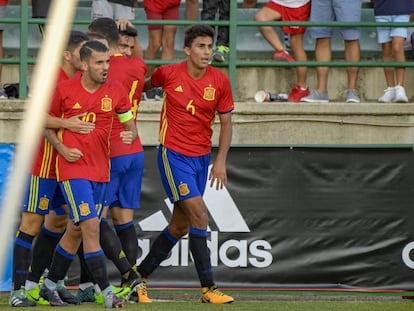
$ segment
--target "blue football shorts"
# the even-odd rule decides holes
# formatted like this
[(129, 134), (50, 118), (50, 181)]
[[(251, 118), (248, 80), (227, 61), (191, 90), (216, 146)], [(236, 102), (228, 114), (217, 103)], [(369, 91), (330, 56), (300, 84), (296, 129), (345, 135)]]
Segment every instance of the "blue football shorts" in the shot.
[(193, 157), (186, 156), (160, 145), (158, 151), (158, 165), (163, 185), (168, 197), (172, 203), (198, 196), (203, 196), (205, 189), (208, 176), (208, 167), (210, 162), (211, 154)]
[(109, 204), (110, 207), (117, 207), (133, 209), (138, 209), (140, 206), (140, 200), (144, 167), (144, 152), (137, 153), (111, 158), (110, 182), (108, 183), (105, 198), (105, 204)]
[(106, 190), (107, 183), (95, 182), (84, 179), (69, 179), (71, 180), (66, 180), (59, 183), (60, 188), (65, 199), (68, 204), (70, 218), (74, 224), (79, 224), (79, 222), (96, 217), (100, 218), (103, 210), (104, 195)]
[(57, 215), (64, 215), (66, 214), (65, 210), (60, 207), (66, 203), (60, 191), (57, 180), (55, 179), (42, 178), (33, 174), (29, 175), (29, 179), (23, 203), (22, 211), (42, 215), (48, 214), (50, 209), (54, 209)]

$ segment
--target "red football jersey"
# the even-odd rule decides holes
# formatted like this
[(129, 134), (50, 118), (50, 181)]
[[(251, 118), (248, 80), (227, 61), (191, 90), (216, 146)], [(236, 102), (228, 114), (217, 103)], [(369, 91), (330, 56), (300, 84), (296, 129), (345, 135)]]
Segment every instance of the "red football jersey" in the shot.
[(82, 151), (83, 157), (77, 161), (72, 163), (68, 162), (59, 154), (57, 156), (57, 177), (58, 181), (80, 178), (98, 182), (109, 182), (109, 143), (110, 133), (114, 117), (114, 112), (119, 113), (123, 113), (130, 110), (131, 106), (130, 102), (122, 88), (122, 85), (118, 81), (109, 80), (93, 93), (89, 92), (82, 87), (80, 77), (76, 77), (58, 85), (52, 101), (52, 115), (67, 118), (86, 112), (86, 114), (83, 120), (95, 123), (95, 128), (90, 134), (82, 134), (76, 133), (63, 129), (59, 130), (59, 137), (64, 144), (69, 147), (78, 149)]
[[(110, 66), (108, 76), (111, 80), (119, 81), (125, 88), (126, 95), (128, 95), (132, 105), (131, 109), (135, 120), (137, 119), (138, 107), (140, 101), (145, 80), (145, 75), (147, 71), (147, 65), (138, 57), (129, 58), (121, 54), (115, 54), (110, 57)], [(124, 130), (123, 126), (117, 118), (115, 117), (111, 134), (110, 147), (110, 156), (112, 157), (144, 151), (139, 137), (130, 145), (124, 144), (120, 138), (120, 132)]]
[[(55, 165), (57, 152), (45, 137), (43, 137), (39, 147), (32, 169), (31, 173), (36, 176), (44, 178), (52, 179), (56, 179)], [(59, 83), (67, 80), (70, 78), (66, 74), (62, 68), (60, 68), (57, 81)]]
[(161, 66), (154, 72), (151, 78), (151, 82), (153, 86), (162, 86), (166, 95), (161, 113), (160, 128), (160, 143), (169, 148), (188, 156), (198, 156), (207, 154), (211, 152), (211, 142), (212, 130), (211, 125), (215, 118), (216, 112), (221, 113), (230, 113), (234, 108), (234, 104), (232, 95), (230, 82), (228, 78), (224, 73), (213, 67), (208, 66), (205, 75), (198, 79), (194, 79), (187, 73), (186, 62)]

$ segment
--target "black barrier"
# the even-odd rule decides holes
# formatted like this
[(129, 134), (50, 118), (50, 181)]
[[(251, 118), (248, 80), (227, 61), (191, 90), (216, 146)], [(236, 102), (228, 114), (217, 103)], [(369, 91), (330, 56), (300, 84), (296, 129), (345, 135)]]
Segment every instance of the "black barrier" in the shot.
[[(331, 148), (286, 148), (232, 147), (228, 159), (228, 188), (220, 192), (209, 189), (205, 196), (210, 216), (208, 240), (217, 283), (221, 286), (240, 287), (300, 287), (402, 289), (414, 289), (414, 260), (409, 257), (414, 245), (414, 156), (412, 148), (398, 149)], [(140, 249), (139, 260), (146, 254), (151, 243), (165, 226), (171, 214), (170, 206), (160, 183), (156, 161), (156, 147), (146, 147), (145, 172), (142, 195), (141, 208), (135, 215)], [(199, 286), (195, 270), (188, 252), (188, 239), (184, 238), (175, 249), (163, 267), (158, 268), (149, 279), (149, 286), (167, 286), (178, 287)], [(113, 282), (119, 282), (119, 275), (111, 265), (109, 271)], [(71, 283), (77, 282), (76, 267), (72, 271)]]

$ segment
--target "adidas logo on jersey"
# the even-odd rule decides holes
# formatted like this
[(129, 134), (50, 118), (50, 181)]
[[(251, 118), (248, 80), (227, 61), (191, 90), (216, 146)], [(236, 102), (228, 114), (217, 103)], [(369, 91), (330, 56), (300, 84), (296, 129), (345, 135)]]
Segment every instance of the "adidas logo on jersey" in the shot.
[(81, 109), (82, 107), (79, 102), (76, 102), (72, 107), (72, 109)]
[(183, 89), (181, 85), (177, 86), (174, 90), (174, 91), (179, 92), (183, 92)]

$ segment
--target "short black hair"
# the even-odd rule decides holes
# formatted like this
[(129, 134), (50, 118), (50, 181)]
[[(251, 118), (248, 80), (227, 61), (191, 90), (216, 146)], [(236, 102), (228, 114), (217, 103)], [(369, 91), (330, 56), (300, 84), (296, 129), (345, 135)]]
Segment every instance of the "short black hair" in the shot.
[(87, 34), (89, 38), (89, 40), (93, 40), (104, 39), (106, 40), (104, 35), (100, 33), (96, 32), (89, 32), (91, 31), (87, 32)]
[(80, 52), (80, 57), (81, 61), (89, 59), (92, 54), (93, 51), (98, 52), (108, 52), (109, 50), (107, 46), (101, 42), (93, 40), (89, 40), (91, 41), (88, 41), (81, 47)]
[(80, 45), (78, 44), (80, 44), (89, 40), (88, 36), (84, 33), (80, 31), (74, 30), (73, 29), (70, 33), (68, 41), (66, 46), (66, 50), (68, 51), (72, 51)]
[(88, 30), (92, 32), (96, 32), (102, 34), (108, 42), (109, 46), (117, 46), (118, 42), (119, 35), (118, 32), (118, 27), (115, 21), (111, 18), (101, 17), (103, 18), (98, 18), (94, 20), (89, 24), (88, 29)]
[(215, 33), (213, 28), (211, 26), (202, 24), (194, 24), (196, 25), (192, 25), (187, 28), (186, 28), (184, 36), (184, 47), (190, 47), (192, 43), (196, 37), (210, 37), (214, 40)]
[(128, 26), (127, 26), (125, 30), (119, 30), (119, 35), (132, 37), (136, 37), (138, 36), (138, 32), (134, 27)]

